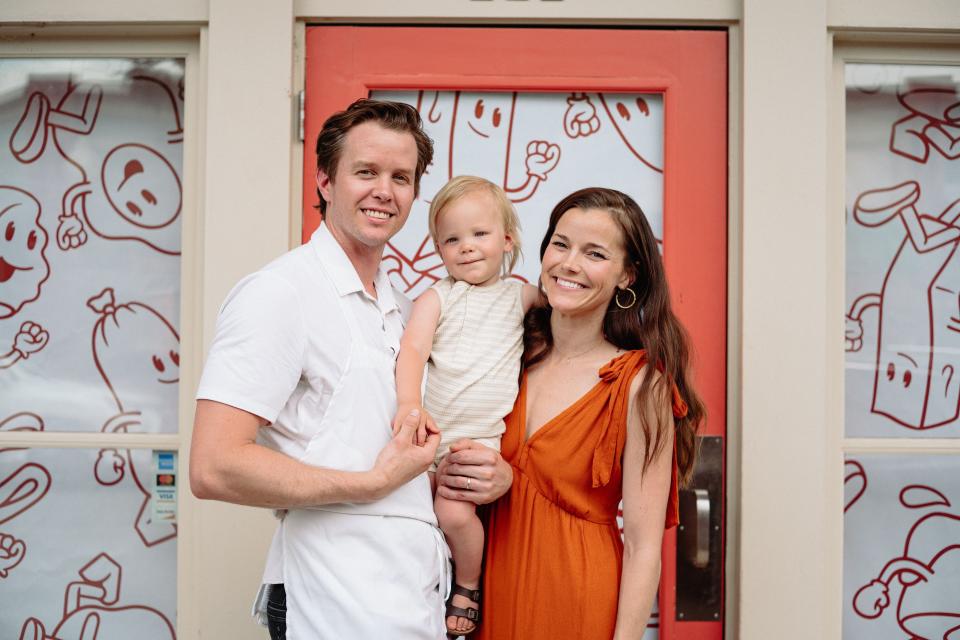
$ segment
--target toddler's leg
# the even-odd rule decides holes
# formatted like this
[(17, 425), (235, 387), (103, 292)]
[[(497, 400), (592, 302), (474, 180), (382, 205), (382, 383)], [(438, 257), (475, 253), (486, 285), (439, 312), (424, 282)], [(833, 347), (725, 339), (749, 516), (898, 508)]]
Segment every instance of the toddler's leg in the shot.
[[(435, 509), (440, 526), (444, 533), (449, 544), (455, 565), (455, 583), (472, 590), (477, 589), (479, 585), (484, 543), (484, 532), (473, 503), (447, 499), (437, 495), (435, 499)], [(451, 632), (470, 633), (476, 626), (471, 620), (461, 616), (449, 616), (447, 620), (447, 627)], [(479, 608), (479, 604), (462, 595), (455, 594), (451, 601), (451, 605), (462, 608)]]

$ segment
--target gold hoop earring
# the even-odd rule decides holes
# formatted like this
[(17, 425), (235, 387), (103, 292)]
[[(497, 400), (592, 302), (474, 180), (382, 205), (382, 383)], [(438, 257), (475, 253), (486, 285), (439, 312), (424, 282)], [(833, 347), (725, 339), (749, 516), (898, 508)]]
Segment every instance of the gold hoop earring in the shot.
[[(637, 295), (633, 290), (629, 288), (623, 289), (617, 289), (615, 296), (615, 302), (618, 307), (625, 310), (633, 307), (637, 300)], [(625, 305), (619, 300), (619, 296), (622, 291), (628, 292), (632, 295), (632, 299), (629, 304)]]

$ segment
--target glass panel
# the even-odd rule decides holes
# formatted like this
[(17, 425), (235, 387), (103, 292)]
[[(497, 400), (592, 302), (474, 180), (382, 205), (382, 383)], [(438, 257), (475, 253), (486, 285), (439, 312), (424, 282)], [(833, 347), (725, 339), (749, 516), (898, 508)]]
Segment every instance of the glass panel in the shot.
[(42, 413), (49, 431), (121, 431), (176, 432), (179, 355), (180, 243), (182, 198), (182, 155), (183, 61), (178, 59), (110, 60), (0, 59), (0, 291), (0, 416), (26, 411)]
[(960, 456), (940, 456), (896, 454), (865, 454), (846, 458), (845, 481), (843, 634), (845, 639), (898, 640), (943, 640), (954, 637), (960, 621)]
[(505, 188), (516, 207), (523, 227), (524, 258), (514, 273), (523, 280), (536, 283), (539, 273), (539, 248), (552, 207), (569, 193), (588, 186), (614, 187), (632, 196), (642, 207), (657, 238), (662, 240), (663, 194), (663, 98), (661, 94), (535, 93), (435, 91), (373, 91), (371, 97), (405, 102), (416, 106), (435, 145), (434, 161), (422, 179), (420, 198), (415, 202), (408, 222), (387, 247), (384, 259), (395, 264), (390, 270), (395, 284), (413, 298), (446, 274), (428, 233), (427, 213), (432, 196), (453, 176), (467, 174), (486, 178)]
[(846, 436), (851, 437), (960, 437), (960, 255), (957, 251), (960, 230), (960, 67), (914, 66), (851, 64), (846, 67), (846, 387)]
[[(154, 640), (173, 640), (176, 620), (176, 525), (152, 521), (149, 497), (152, 472), (150, 451), (62, 449), (0, 450), (0, 603), (0, 638), (139, 638)], [(13, 417), (24, 426), (37, 418), (23, 415)]]

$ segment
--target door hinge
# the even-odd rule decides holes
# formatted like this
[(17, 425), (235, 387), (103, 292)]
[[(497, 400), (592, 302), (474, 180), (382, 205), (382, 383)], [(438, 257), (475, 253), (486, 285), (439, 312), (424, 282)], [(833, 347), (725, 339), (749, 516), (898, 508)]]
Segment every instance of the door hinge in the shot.
[(302, 143), (305, 139), (304, 127), (305, 125), (305, 91), (301, 90), (298, 94), (298, 121), (297, 130), (298, 140)]

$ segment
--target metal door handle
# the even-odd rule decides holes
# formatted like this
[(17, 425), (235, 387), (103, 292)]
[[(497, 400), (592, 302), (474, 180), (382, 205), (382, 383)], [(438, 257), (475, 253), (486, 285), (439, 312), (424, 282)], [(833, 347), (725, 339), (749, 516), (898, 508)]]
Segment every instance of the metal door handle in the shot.
[(679, 498), (680, 524), (678, 530), (678, 545), (684, 557), (688, 563), (697, 568), (702, 569), (708, 566), (710, 558), (710, 503), (709, 494), (706, 489), (695, 488), (681, 490)]

